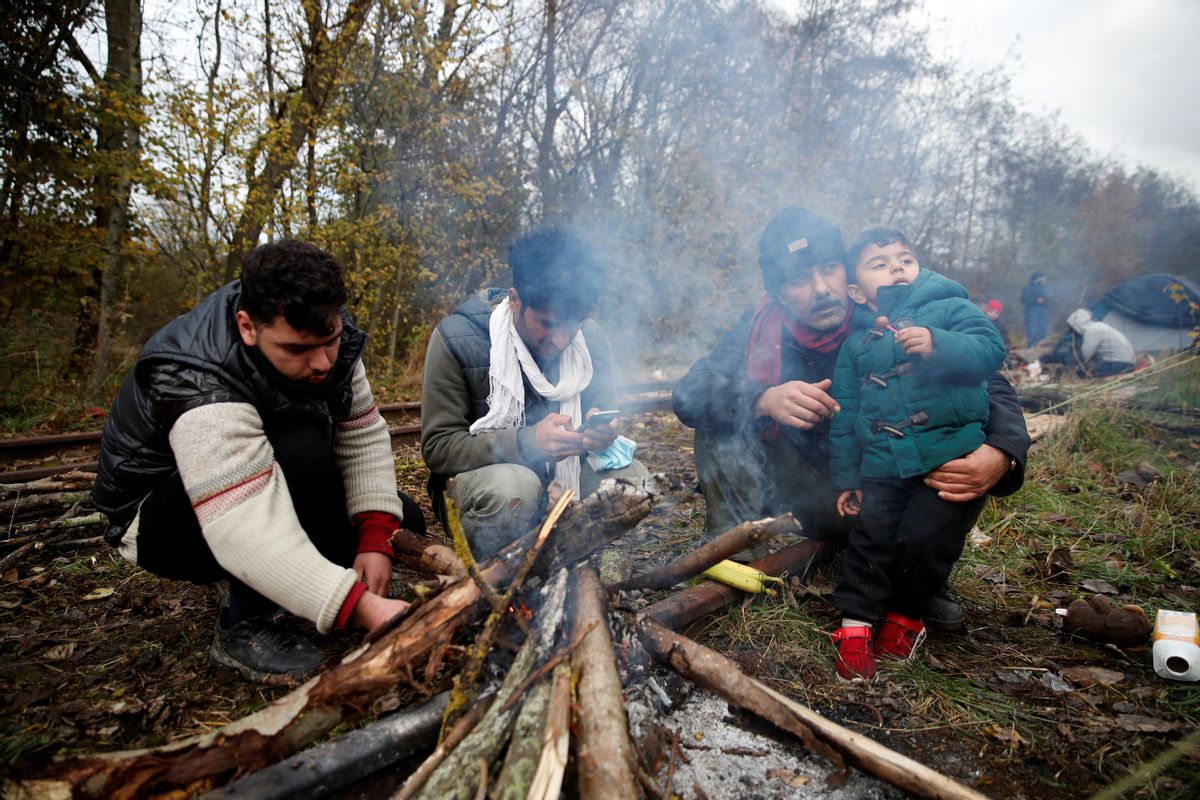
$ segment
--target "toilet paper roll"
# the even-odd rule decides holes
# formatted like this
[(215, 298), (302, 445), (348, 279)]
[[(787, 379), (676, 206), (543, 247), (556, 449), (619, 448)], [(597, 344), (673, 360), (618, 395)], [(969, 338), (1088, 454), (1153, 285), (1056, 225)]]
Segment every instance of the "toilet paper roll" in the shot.
[(1154, 670), (1163, 678), (1182, 681), (1200, 681), (1200, 647), (1193, 643), (1177, 640), (1161, 640), (1154, 643), (1152, 650)]

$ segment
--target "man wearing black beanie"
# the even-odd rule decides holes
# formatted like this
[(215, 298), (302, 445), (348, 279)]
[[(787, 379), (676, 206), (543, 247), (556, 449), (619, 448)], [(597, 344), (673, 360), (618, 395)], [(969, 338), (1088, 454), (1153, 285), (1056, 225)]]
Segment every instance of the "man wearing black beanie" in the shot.
[[(673, 407), (681, 422), (695, 429), (696, 470), (706, 502), (706, 530), (713, 536), (745, 521), (791, 512), (800, 520), (806, 537), (845, 540), (847, 522), (835, 512), (836, 495), (829, 480), (828, 423), (839, 407), (828, 393), (838, 351), (849, 330), (849, 304), (843, 237), (835, 224), (809, 210), (790, 205), (769, 221), (758, 242), (764, 292), (756, 306), (747, 310), (709, 355), (696, 362), (673, 390)], [(929, 474), (925, 482), (951, 501), (966, 501), (987, 493), (1002, 497), (1017, 490), (1022, 483), (1029, 438), (1016, 393), (998, 372), (989, 380), (990, 414), (986, 443), (969, 456), (951, 461)], [(955, 602), (942, 602), (927, 621), (931, 627), (956, 628), (962, 625), (962, 608)]]

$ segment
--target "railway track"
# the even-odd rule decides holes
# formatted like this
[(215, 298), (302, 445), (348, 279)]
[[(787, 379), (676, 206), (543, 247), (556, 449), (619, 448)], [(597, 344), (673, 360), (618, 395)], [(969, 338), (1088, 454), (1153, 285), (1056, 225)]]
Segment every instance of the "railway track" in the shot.
[[(41, 436), (0, 439), (0, 483), (15, 483), (41, 479), (70, 470), (94, 472), (98, 469), (98, 451), (101, 434), (99, 430)], [(420, 402), (411, 401), (380, 405), (379, 409), (388, 424), (394, 448), (419, 443), (420, 431)], [(626, 416), (652, 410), (670, 410), (670, 383), (658, 382), (626, 385), (619, 387), (621, 409)]]

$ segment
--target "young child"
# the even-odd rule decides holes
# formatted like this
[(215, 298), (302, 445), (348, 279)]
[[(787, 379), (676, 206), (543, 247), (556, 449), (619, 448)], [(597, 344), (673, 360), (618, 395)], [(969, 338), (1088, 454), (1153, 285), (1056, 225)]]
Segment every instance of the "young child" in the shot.
[(945, 501), (922, 481), (928, 472), (981, 446), (988, 415), (987, 377), (999, 367), (1007, 354), (999, 333), (959, 284), (920, 266), (905, 235), (896, 229), (866, 230), (847, 251), (847, 263), (853, 270), (848, 291), (855, 304), (852, 330), (841, 348), (831, 392), (842, 408), (831, 423), (831, 467), (839, 514), (860, 516), (844, 555), (843, 578), (832, 598), (843, 614), (842, 626), (831, 636), (837, 648), (836, 669), (842, 680), (868, 680), (876, 674), (876, 655), (907, 659), (926, 636), (922, 617), (961, 554), (965, 538), (986, 502), (984, 497), (965, 503)]

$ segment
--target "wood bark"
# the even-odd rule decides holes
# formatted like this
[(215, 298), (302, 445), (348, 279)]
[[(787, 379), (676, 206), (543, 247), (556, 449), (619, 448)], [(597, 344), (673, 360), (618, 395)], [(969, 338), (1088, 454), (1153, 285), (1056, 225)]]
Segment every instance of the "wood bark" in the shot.
[[(650, 606), (645, 612), (669, 628), (678, 629), (718, 610), (728, 604), (745, 598), (746, 594), (737, 589), (709, 580), (670, 596)], [(777, 576), (788, 574), (804, 578), (811, 567), (832, 556), (836, 548), (832, 542), (817, 540), (806, 540), (753, 562), (753, 566), (770, 575)]]
[(770, 537), (800, 532), (800, 525), (793, 515), (788, 514), (781, 517), (745, 522), (721, 534), (664, 567), (649, 573), (633, 576), (620, 584), (617, 588), (661, 590), (693, 578), (719, 562), (762, 542)]
[(635, 764), (624, 708), (623, 692), (615, 661), (615, 653), (607, 622), (607, 599), (595, 571), (589, 566), (581, 566), (574, 571), (574, 591), (575, 611), (572, 626), (576, 634), (593, 626), (576, 650), (572, 660), (572, 671), (578, 675), (575, 710), (577, 725), (576, 747), (580, 798), (592, 798), (634, 798), (638, 796), (634, 771)]
[(0, 501), (0, 516), (11, 518), (14, 514), (19, 516), (35, 512), (43, 512), (47, 509), (61, 509), (76, 503), (89, 502), (89, 496), (88, 492), (56, 492), (43, 494), (31, 494)]
[(471, 800), (479, 789), (482, 775), (475, 769), (479, 763), (491, 764), (506, 744), (520, 707), (510, 705), (506, 701), (519, 690), (526, 678), (552, 650), (563, 619), (567, 592), (566, 570), (561, 570), (544, 591), (542, 605), (536, 616), (537, 625), (525, 642), (505, 677), (496, 701), (476, 728), (448, 756), (414, 797), (418, 800)]
[(718, 653), (666, 628), (648, 616), (638, 618), (638, 630), (643, 644), (654, 658), (703, 688), (715, 692), (732, 705), (751, 711), (780, 728), (796, 735), (809, 747), (842, 769), (848, 764), (917, 796), (945, 800), (985, 800), (985, 796), (944, 775), (837, 724), (742, 673), (735, 662)]
[[(205, 791), (276, 762), (300, 750), (336, 726), (360, 718), (376, 699), (403, 680), (414, 681), (418, 670), (438, 648), (444, 648), (462, 628), (472, 623), (483, 606), (478, 585), (463, 579), (433, 599), (370, 634), (368, 643), (266, 708), (214, 731), (155, 748), (76, 756), (53, 762), (6, 786), (7, 796), (24, 798), (75, 797), (138, 797), (178, 789), (185, 793)], [(576, 561), (619, 536), (642, 519), (652, 506), (652, 493), (632, 482), (605, 482), (596, 493), (571, 507), (560, 522), (561, 533), (545, 548), (539, 562)], [(485, 564), (482, 574), (493, 587), (505, 587), (524, 562), (524, 551), (538, 534), (534, 531)]]
[(459, 578), (467, 576), (466, 569), (458, 559), (452, 549), (411, 531), (401, 528), (392, 535), (391, 542), (397, 562), (417, 571), (435, 575), (445, 575)]
[(128, 256), (126, 249), (129, 231), (130, 200), (140, 155), (142, 80), (140, 41), (142, 30), (141, 0), (104, 0), (108, 61), (102, 84), (112, 97), (100, 119), (97, 132), (97, 145), (108, 165), (100, 171), (96, 182), (97, 222), (104, 232), (104, 266), (99, 278), (99, 298), (94, 359), (87, 381), (86, 396), (93, 401), (101, 400), (110, 369), (121, 295), (125, 290)]
[(531, 781), (526, 800), (558, 800), (563, 781), (569, 755), (572, 670), (568, 663), (562, 663), (554, 670), (542, 742), (542, 747), (535, 773)]
[(529, 691), (520, 708), (501, 770), (489, 793), (494, 800), (525, 800), (528, 794), (542, 754), (544, 733), (550, 706), (553, 678), (548, 676)]
[(418, 705), (398, 712), (245, 777), (225, 787), (221, 793), (233, 797), (252, 797), (258, 800), (288, 800), (300, 796), (322, 796), (358, 781), (434, 744), (448, 693), (441, 693)]

